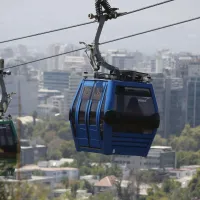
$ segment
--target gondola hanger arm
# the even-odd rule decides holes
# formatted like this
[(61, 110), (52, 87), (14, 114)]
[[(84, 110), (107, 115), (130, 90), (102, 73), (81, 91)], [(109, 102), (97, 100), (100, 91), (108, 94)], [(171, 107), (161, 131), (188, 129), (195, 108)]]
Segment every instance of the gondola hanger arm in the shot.
[[(99, 48), (99, 42), (100, 38), (104, 25), (107, 20), (115, 19), (120, 16), (124, 15), (124, 13), (121, 13), (115, 12), (119, 9), (117, 8), (111, 8), (111, 7), (107, 0), (96, 0), (95, 6), (96, 10), (96, 15), (92, 14), (90, 14), (87, 16), (91, 19), (95, 19), (97, 20), (99, 24), (96, 34), (95, 39), (93, 44), (88, 45), (83, 42), (80, 42), (80, 44), (84, 44), (86, 47), (86, 51), (89, 50), (90, 50), (90, 62), (94, 71), (94, 72), (98, 72), (101, 66), (110, 71), (111, 75), (112, 73), (116, 73), (120, 70), (118, 68), (114, 66), (107, 63), (102, 56), (100, 51)], [(104, 7), (104, 11), (103, 9)]]
[(1, 91), (0, 108), (0, 118), (2, 118), (6, 112), (10, 102), (12, 98), (11, 98), (13, 94), (16, 94), (14, 93), (8, 94), (6, 88), (4, 80), (4, 77), (7, 75), (11, 75), (11, 72), (9, 71), (4, 71), (4, 59), (0, 59), (0, 83)]

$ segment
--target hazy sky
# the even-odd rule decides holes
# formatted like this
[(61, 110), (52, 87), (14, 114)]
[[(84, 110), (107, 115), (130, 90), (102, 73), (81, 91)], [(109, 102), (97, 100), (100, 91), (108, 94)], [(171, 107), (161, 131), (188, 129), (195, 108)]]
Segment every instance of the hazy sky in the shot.
[[(89, 21), (88, 16), (89, 13), (94, 12), (94, 4), (95, 0), (0, 0), (0, 5), (1, 9), (0, 16), (0, 41), (16, 37), (22, 36), (52, 29), (55, 29), (75, 24)], [(200, 16), (199, 10), (200, 6), (200, 0), (177, 0), (171, 3), (123, 17), (118, 19), (107, 22), (104, 30), (102, 34), (101, 41), (107, 40), (143, 31), (160, 26), (194, 17)], [(191, 51), (200, 53), (200, 20), (197, 21), (148, 34), (106, 45), (102, 48), (110, 49), (115, 48), (126, 48), (132, 50), (137, 50), (148, 53), (154, 52), (161, 48), (169, 48), (175, 51)], [(45, 49), (49, 44), (58, 42), (79, 44), (79, 41), (84, 41), (90, 43), (93, 41), (96, 31), (97, 24), (90, 25), (47, 35), (26, 39), (20, 41), (9, 43), (5, 45), (0, 44), (0, 48), (6, 46), (20, 44), (40, 46)], [(153, 0), (110, 0), (109, 2), (115, 7), (119, 7), (121, 11), (128, 11), (152, 4), (163, 1)]]

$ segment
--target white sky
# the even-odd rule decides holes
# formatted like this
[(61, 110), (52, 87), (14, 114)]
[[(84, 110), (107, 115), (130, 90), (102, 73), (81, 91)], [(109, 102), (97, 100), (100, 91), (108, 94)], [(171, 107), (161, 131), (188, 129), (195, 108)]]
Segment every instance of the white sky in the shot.
[[(89, 21), (88, 16), (89, 13), (94, 12), (94, 4), (95, 0), (0, 0), (0, 6), (1, 10), (0, 15), (0, 41), (48, 30), (55, 29), (75, 24)], [(131, 34), (168, 24), (194, 17), (200, 16), (199, 10), (200, 6), (200, 0), (177, 0), (171, 3), (123, 17), (119, 19), (107, 22), (104, 30), (102, 34), (101, 41), (103, 41)], [(164, 30), (110, 44), (105, 45), (103, 48), (109, 49), (116, 48), (126, 48), (132, 50), (138, 50), (143, 52), (150, 53), (162, 48), (169, 48), (174, 51), (191, 51), (196, 53), (200, 53), (200, 20), (190, 23), (181, 25)], [(90, 25), (47, 35), (27, 39), (6, 44), (7, 45), (0, 44), (0, 48), (7, 46), (19, 44), (38, 46), (45, 49), (49, 44), (58, 42), (67, 43), (73, 43), (78, 45), (79, 41), (83, 41), (90, 43), (93, 41), (96, 31), (97, 24)], [(110, 0), (111, 6), (120, 8), (120, 11), (128, 11), (152, 4), (163, 1), (153, 0)]]

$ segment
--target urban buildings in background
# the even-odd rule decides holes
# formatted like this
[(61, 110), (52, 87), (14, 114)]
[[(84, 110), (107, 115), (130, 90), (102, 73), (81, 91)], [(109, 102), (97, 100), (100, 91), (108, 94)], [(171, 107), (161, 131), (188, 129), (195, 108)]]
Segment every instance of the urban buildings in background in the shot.
[[(174, 53), (167, 50), (162, 50), (151, 56), (144, 55), (140, 52), (129, 52), (125, 50), (110, 50), (103, 53), (104, 59), (111, 64), (123, 69), (135, 70), (152, 74), (151, 75), (161, 118), (160, 126), (158, 131), (162, 136), (167, 138), (172, 134), (176, 134), (181, 132), (187, 122), (193, 127), (200, 125), (200, 106), (198, 103), (200, 99), (200, 55), (193, 55), (189, 53)], [(47, 117), (61, 115), (67, 119), (70, 106), (72, 102), (78, 86), (85, 71), (92, 73), (92, 69), (86, 55), (79, 52), (75, 52), (70, 54), (23, 66), (19, 68), (17, 67), (12, 69), (12, 75), (6, 78), (7, 93), (16, 92), (7, 112), (14, 116), (23, 115), (17, 118), (22, 125), (33, 122), (32, 114), (36, 110), (39, 117)], [(39, 143), (40, 138), (35, 139), (35, 141), (27, 141), (25, 134), (21, 136), (21, 168), (16, 170), (15, 175), (18, 180), (17, 174), (19, 170), (21, 175), (20, 179), (32, 183), (42, 183), (50, 186), (52, 196), (57, 197), (66, 192), (66, 189), (58, 189), (58, 186), (65, 178), (71, 181), (78, 180), (87, 180), (91, 183), (95, 184), (95, 192), (107, 190), (111, 191), (115, 190), (115, 177), (111, 176), (105, 177), (101, 180), (93, 175), (80, 177), (78, 168), (61, 167), (65, 163), (72, 163), (73, 159), (50, 160), (46, 162), (47, 156), (47, 147)], [(175, 178), (181, 183), (182, 187), (186, 187), (199, 166), (185, 166), (176, 170), (176, 153), (171, 147), (165, 146), (152, 146), (146, 158), (131, 156), (113, 156), (113, 162), (123, 168), (123, 185), (130, 176), (130, 170), (154, 170), (158, 172), (159, 177), (168, 176)], [(59, 54), (77, 48), (73, 45), (57, 44), (53, 44), (48, 48), (46, 53), (39, 53), (22, 45), (15, 48), (7, 48), (0, 50), (0, 57), (4, 58), (6, 67), (17, 65), (21, 63), (37, 59), (47, 55)], [(140, 191), (147, 195), (147, 187), (142, 185)], [(91, 195), (86, 190), (83, 196)], [(5, 179), (4, 181), (15, 182), (16, 180), (11, 180)], [(22, 108), (19, 114), (19, 107), (20, 103)], [(19, 103), (19, 95), (22, 99)], [(100, 71), (106, 72), (105, 68)]]
[[(102, 53), (105, 60), (111, 64), (122, 69), (134, 70), (144, 72), (151, 74), (153, 81), (152, 81), (157, 99), (158, 106), (161, 118), (160, 126), (158, 131), (163, 137), (167, 137), (172, 134), (180, 133), (186, 123), (189, 123), (192, 127), (200, 125), (200, 107), (198, 103), (200, 98), (200, 55), (195, 55), (186, 52), (174, 53), (166, 49), (154, 53), (156, 55), (147, 56), (138, 51), (134, 52), (129, 52), (125, 50), (110, 50)], [(19, 115), (18, 106), (19, 106), (18, 97), (21, 96), (21, 116), (31, 115), (36, 110), (39, 116), (52, 116), (59, 114), (68, 117), (69, 109), (83, 74), (86, 71), (92, 74), (92, 69), (89, 60), (84, 52), (79, 51), (44, 61), (12, 69), (12, 75), (6, 79), (8, 92), (16, 92), (8, 110), (8, 113), (15, 116)], [(46, 53), (39, 53), (35, 50), (29, 49), (26, 46), (20, 45), (14, 48), (5, 48), (0, 51), (0, 57), (4, 57), (6, 66), (12, 66), (24, 62), (40, 58), (46, 55), (51, 55), (61, 53), (78, 48), (70, 44), (54, 44), (49, 46)], [(103, 72), (107, 71), (104, 69), (99, 69)]]
[(135, 156), (124, 156), (116, 155), (114, 158), (114, 162), (119, 165), (126, 165), (129, 169), (133, 170), (146, 169), (157, 169), (176, 168), (176, 152), (172, 150), (172, 148), (168, 146), (152, 146), (148, 154), (147, 158)]

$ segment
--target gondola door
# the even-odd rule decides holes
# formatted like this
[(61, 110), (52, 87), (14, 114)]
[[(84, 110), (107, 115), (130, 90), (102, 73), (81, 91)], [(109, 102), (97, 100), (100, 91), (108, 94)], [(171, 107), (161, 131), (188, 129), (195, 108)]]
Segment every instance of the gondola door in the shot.
[(81, 98), (80, 97), (78, 103), (77, 107), (78, 113), (77, 111), (76, 120), (77, 124), (76, 122), (77, 131), (77, 136), (76, 136), (79, 148), (80, 147), (90, 147), (90, 140), (87, 128), (87, 114), (93, 89), (94, 83), (96, 82), (92, 81), (85, 81), (83, 85), (82, 86), (83, 88)]
[(104, 100), (105, 96), (106, 88), (107, 83), (102, 81), (96, 81), (96, 84), (94, 85), (92, 94), (90, 102), (89, 107), (87, 118), (88, 132), (90, 140), (90, 148), (100, 149), (102, 148), (103, 134), (101, 130), (101, 113), (103, 109), (104, 111)]

